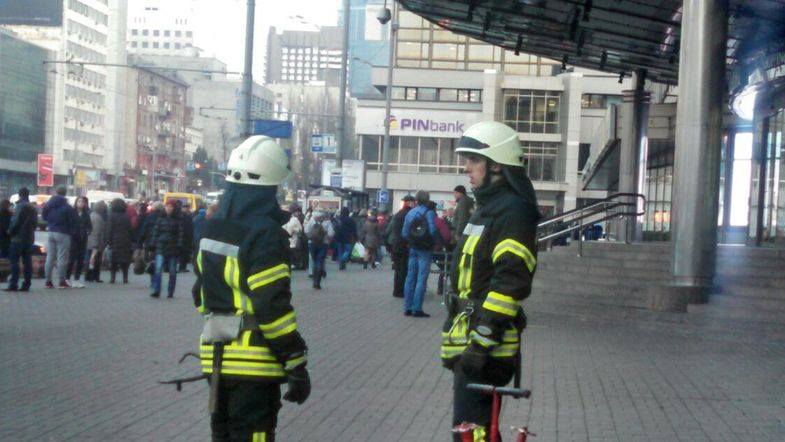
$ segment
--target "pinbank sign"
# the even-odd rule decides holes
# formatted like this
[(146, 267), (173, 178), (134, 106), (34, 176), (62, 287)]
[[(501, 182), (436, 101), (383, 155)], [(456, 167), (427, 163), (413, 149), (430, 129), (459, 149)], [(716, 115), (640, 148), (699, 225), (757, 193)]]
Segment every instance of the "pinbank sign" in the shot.
[(401, 118), (400, 120), (394, 115), (390, 115), (391, 130), (396, 129), (403, 131), (409, 130), (417, 132), (421, 132), (425, 131), (445, 133), (463, 133), (465, 129), (464, 122), (458, 120), (444, 121), (430, 119), (408, 118)]
[[(482, 112), (446, 110), (402, 109), (392, 109), (390, 123), (390, 134), (397, 136), (411, 136), (445, 138), (459, 138), (468, 127), (483, 120)], [(355, 132), (359, 135), (384, 135), (384, 130), (385, 113), (383, 108), (358, 108), (357, 113)]]

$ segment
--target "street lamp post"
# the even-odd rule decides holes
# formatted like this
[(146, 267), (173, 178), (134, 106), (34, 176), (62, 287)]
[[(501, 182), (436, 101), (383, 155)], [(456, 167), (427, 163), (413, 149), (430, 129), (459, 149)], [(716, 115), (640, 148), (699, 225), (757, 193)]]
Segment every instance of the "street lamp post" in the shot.
[(395, 41), (398, 25), (396, 17), (397, 4), (393, 1), (390, 26), (389, 43), (389, 50), (387, 72), (387, 77), (385, 105), (384, 136), (382, 154), (382, 169), (381, 190), (388, 195), (388, 201), (384, 205), (384, 209), (391, 206), (388, 188), (389, 155), (390, 145), (390, 127), (391, 105), (393, 82), (393, 67), (395, 55)]
[(342, 39), (343, 41), (342, 48), (340, 90), (339, 95), (339, 112), (340, 116), (339, 141), (336, 150), (336, 168), (342, 168), (343, 152), (346, 142), (346, 95), (348, 62), (349, 40), (349, 28), (351, 19), (350, 12), (350, 0), (343, 0), (343, 30)]

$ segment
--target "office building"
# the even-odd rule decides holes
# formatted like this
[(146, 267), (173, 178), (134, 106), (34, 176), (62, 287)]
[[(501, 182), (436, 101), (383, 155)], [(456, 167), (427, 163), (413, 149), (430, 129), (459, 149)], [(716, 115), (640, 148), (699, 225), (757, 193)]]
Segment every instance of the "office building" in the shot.
[(127, 47), (130, 54), (165, 55), (193, 55), (199, 52), (194, 46), (194, 14), (196, 6), (196, 0), (129, 0), (128, 5)]

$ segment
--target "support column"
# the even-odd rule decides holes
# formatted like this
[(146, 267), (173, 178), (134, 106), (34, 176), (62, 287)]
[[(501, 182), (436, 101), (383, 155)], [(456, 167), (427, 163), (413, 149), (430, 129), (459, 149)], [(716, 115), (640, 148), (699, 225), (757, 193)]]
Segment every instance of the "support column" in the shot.
[(684, 0), (681, 33), (679, 83), (672, 205), (672, 271), (675, 285), (701, 297), (691, 302), (703, 300), (712, 284), (715, 271), (717, 239), (717, 228), (723, 104), (725, 97), (726, 52), (728, 17), (728, 0)]
[[(644, 90), (646, 75), (646, 70), (640, 69), (633, 73), (633, 90), (623, 91), (623, 103), (621, 107), (623, 125), (621, 132), (619, 188), (619, 193), (632, 193), (645, 194), (647, 159), (647, 136), (650, 93)], [(618, 239), (628, 243), (642, 241), (644, 216), (626, 218), (625, 222), (619, 223)], [(631, 207), (624, 210), (630, 212), (634, 210), (640, 212), (642, 208), (636, 206), (641, 200), (634, 198), (627, 198), (628, 202), (636, 204), (635, 208)]]

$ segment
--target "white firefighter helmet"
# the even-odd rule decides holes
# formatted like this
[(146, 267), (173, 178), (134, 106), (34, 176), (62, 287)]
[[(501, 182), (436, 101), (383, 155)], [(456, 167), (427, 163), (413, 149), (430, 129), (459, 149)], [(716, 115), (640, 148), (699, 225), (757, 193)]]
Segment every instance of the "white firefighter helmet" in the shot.
[(284, 182), (291, 173), (289, 159), (286, 153), (272, 138), (261, 135), (249, 137), (231, 152), (227, 167), (226, 181), (234, 183), (267, 186), (277, 186)]
[(516, 131), (505, 124), (493, 121), (486, 121), (477, 123), (468, 128), (459, 140), (455, 151), (459, 154), (473, 154), (485, 157), (501, 165), (524, 167), (523, 152)]

